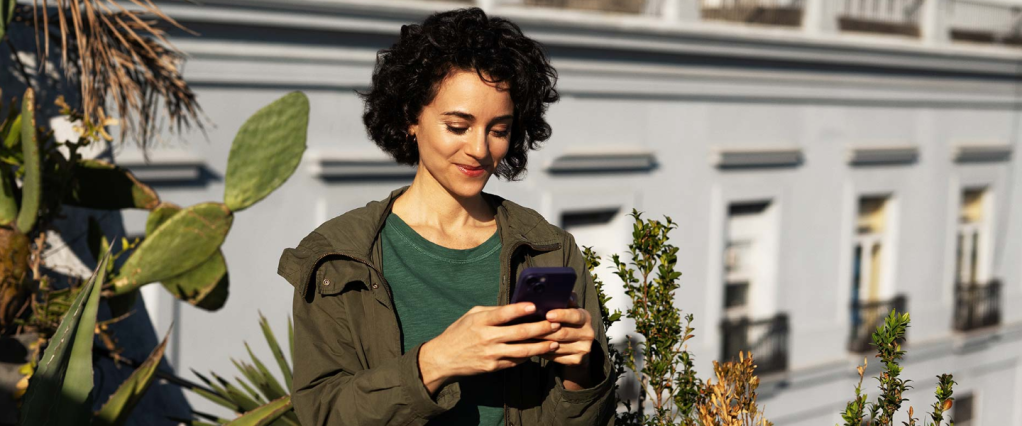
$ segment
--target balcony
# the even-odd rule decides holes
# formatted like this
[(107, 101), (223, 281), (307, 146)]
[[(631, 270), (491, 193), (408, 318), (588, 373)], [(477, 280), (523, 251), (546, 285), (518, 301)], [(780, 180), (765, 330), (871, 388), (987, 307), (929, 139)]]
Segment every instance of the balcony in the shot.
[(968, 331), (998, 325), (1001, 318), (1001, 304), (1000, 300), (1001, 290), (1001, 283), (997, 279), (985, 284), (960, 284), (956, 287), (955, 300), (954, 329), (960, 331)]
[(647, 0), (518, 0), (526, 6), (532, 6), (574, 10), (594, 11), (636, 15), (643, 14), (647, 5)]
[(794, 27), (800, 27), (802, 23), (804, 4), (804, 0), (701, 0), (701, 16), (703, 20), (738, 22), (742, 23)]
[(907, 298), (903, 295), (899, 295), (889, 300), (864, 302), (856, 300), (851, 305), (851, 325), (848, 350), (855, 353), (864, 353), (873, 351), (872, 340), (872, 333), (883, 324), (885, 318), (893, 308), (899, 313), (905, 312), (907, 307)]
[(954, 41), (991, 44), (1002, 44), (1018, 46), (1022, 46), (1022, 7), (1018, 6), (979, 0), (951, 0), (948, 5), (947, 15), (950, 39)]
[(838, 17), (838, 27), (843, 31), (905, 36), (918, 38), (920, 34), (919, 13), (923, 2), (928, 0), (843, 0), (843, 6)]
[(787, 314), (782, 313), (770, 318), (758, 320), (751, 320), (745, 317), (734, 320), (725, 320), (722, 324), (722, 332), (723, 340), (721, 356), (721, 360), (729, 360), (738, 357), (739, 352), (751, 352), (755, 358), (758, 374), (786, 371), (788, 364), (788, 353), (789, 323)]

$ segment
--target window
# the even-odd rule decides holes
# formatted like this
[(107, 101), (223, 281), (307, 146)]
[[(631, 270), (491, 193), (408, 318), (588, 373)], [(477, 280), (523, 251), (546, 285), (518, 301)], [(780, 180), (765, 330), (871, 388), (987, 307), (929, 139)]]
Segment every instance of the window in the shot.
[(889, 196), (884, 196), (860, 197), (858, 207), (852, 276), (853, 299), (861, 301), (877, 301), (882, 295), (882, 266), (885, 247), (885, 238), (888, 225)]
[(986, 258), (985, 247), (987, 238), (988, 190), (983, 188), (964, 189), (959, 210), (958, 220), (955, 280), (960, 284), (975, 284), (980, 282), (982, 278), (980, 269), (981, 263)]
[(725, 318), (732, 319), (751, 316), (750, 295), (757, 282), (761, 281), (766, 271), (765, 264), (765, 242), (768, 225), (766, 214), (769, 206), (768, 202), (730, 204), (728, 211), (724, 260), (724, 300)]
[(953, 403), (952, 416), (951, 416), (956, 426), (973, 426), (975, 417), (974, 414), (974, 396), (971, 394), (967, 394), (962, 396), (956, 397)]

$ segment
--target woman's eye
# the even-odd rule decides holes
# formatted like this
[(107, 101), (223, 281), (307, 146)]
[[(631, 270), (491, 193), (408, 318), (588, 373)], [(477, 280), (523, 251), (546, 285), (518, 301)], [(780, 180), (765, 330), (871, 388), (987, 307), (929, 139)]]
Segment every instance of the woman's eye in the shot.
[(506, 138), (508, 136), (510, 132), (507, 130), (494, 130), (493, 133), (496, 137), (502, 138)]
[(452, 132), (452, 133), (460, 135), (465, 133), (468, 129), (467, 127), (457, 127), (449, 125), (447, 125), (447, 127), (448, 131)]

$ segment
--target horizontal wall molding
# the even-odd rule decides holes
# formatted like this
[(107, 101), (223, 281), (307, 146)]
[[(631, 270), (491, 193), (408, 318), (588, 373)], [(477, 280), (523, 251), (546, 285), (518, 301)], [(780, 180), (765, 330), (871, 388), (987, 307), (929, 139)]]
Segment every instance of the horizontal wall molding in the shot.
[(324, 180), (379, 180), (410, 179), (414, 177), (417, 167), (400, 164), (391, 158), (382, 156), (354, 156), (350, 154), (335, 152), (314, 152), (310, 155), (312, 162), (310, 170), (312, 175)]
[(902, 146), (898, 147), (858, 147), (849, 149), (848, 158), (848, 164), (855, 166), (909, 164), (917, 162), (919, 158), (919, 148), (915, 146)]
[(645, 172), (656, 168), (657, 164), (655, 155), (651, 152), (607, 152), (605, 153), (571, 153), (560, 156), (551, 161), (547, 167), (547, 171), (554, 174), (563, 173), (590, 173), (613, 172)]
[(982, 162), (994, 162), (1009, 161), (1013, 151), (1012, 146), (1000, 144), (993, 144), (989, 145), (960, 145), (955, 148), (953, 154), (953, 160), (959, 163)]
[[(1016, 74), (1017, 52), (1009, 47), (991, 46), (925, 45), (922, 41), (841, 33), (805, 34), (801, 31), (781, 28), (755, 28), (701, 21), (674, 23), (646, 16), (618, 16), (523, 7), (497, 7), (492, 13), (510, 18), (523, 27), (528, 34), (548, 46), (665, 53), (669, 54), (727, 56), (774, 61), (781, 60), (937, 71), (959, 73), (999, 74), (1009, 76)], [(302, 30), (398, 35), (401, 24), (420, 20), (433, 11), (464, 7), (465, 3), (443, 2), (357, 0), (291, 0), (287, 2), (268, 0), (206, 0), (202, 6), (157, 0), (163, 10), (186, 26), (190, 23), (222, 23), (260, 27), (292, 28)]]
[(711, 165), (723, 169), (768, 168), (796, 167), (801, 165), (803, 161), (803, 154), (801, 148), (781, 148), (765, 149), (743, 148), (719, 148), (711, 155)]
[(142, 182), (155, 185), (203, 185), (212, 180), (219, 180), (219, 176), (211, 171), (204, 159), (188, 154), (154, 153), (148, 162), (144, 158), (132, 156), (125, 158), (117, 158), (116, 164), (129, 170)]

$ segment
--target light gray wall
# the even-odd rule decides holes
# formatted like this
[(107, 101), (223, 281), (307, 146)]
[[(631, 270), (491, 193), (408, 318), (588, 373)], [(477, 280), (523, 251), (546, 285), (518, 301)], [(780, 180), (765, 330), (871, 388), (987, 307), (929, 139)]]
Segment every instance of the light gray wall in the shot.
[[(769, 198), (779, 206), (780, 247), (775, 305), (792, 318), (791, 371), (764, 379), (762, 402), (777, 425), (832, 425), (852, 393), (858, 356), (846, 352), (852, 237), (858, 195), (888, 191), (896, 202), (894, 287), (908, 298), (913, 319), (906, 373), (916, 387), (909, 395), (917, 412), (930, 403), (936, 373), (954, 372), (961, 393), (976, 393), (983, 425), (1022, 424), (1022, 270), (1022, 222), (1017, 211), (1022, 197), (1014, 153), (1010, 161), (962, 164), (951, 161), (956, 147), (963, 144), (1018, 145), (1019, 51), (1004, 48), (960, 45), (924, 46), (917, 41), (766, 28), (757, 28), (506, 9), (506, 13), (549, 48), (560, 75), (561, 101), (549, 109), (554, 137), (530, 157), (530, 174), (523, 182), (493, 181), (486, 189), (536, 209), (556, 223), (562, 213), (580, 207), (636, 207), (650, 217), (669, 215), (679, 223), (672, 242), (680, 247), (678, 269), (684, 273), (677, 305), (696, 316), (696, 338), (691, 342), (702, 377), (708, 376), (720, 344), (722, 231), (728, 202)], [(352, 91), (367, 86), (376, 50), (392, 43), (401, 23), (419, 21), (431, 7), (446, 8), (444, 3), (311, 1), (278, 2), (210, 0), (202, 7), (161, 1), (166, 11), (203, 36), (173, 38), (190, 56), (184, 72), (214, 124), (207, 142), (198, 133), (187, 135), (188, 142), (153, 151), (155, 161), (175, 149), (203, 161), (213, 174), (223, 176), (230, 141), (245, 117), (290, 90), (305, 90), (312, 102), (308, 156), (292, 178), (264, 201), (237, 215), (224, 249), (232, 280), (230, 300), (220, 312), (209, 313), (175, 302), (158, 287), (146, 290), (159, 335), (175, 320), (170, 361), (188, 378), (188, 368), (232, 374), (229, 357), (246, 357), (241, 341), (248, 341), (264, 360), (271, 358), (255, 322), (260, 310), (282, 337), (293, 289), (275, 273), (279, 254), (324, 220), (381, 197), (407, 180), (329, 182), (314, 176), (316, 158), (382, 159), (361, 125), (361, 103)], [(990, 184), (996, 201), (994, 276), (1004, 279), (1003, 326), (969, 335), (952, 332), (954, 227), (962, 184)], [(551, 174), (545, 168), (564, 153), (623, 149), (653, 152), (659, 167), (630, 173)], [(792, 167), (720, 169), (710, 161), (719, 150), (798, 149), (804, 161)], [(847, 164), (851, 147), (918, 146), (919, 160), (907, 164), (861, 167)], [(215, 178), (198, 187), (158, 187), (164, 199), (184, 205), (222, 198), (223, 184)], [(129, 233), (143, 231), (145, 214), (128, 213), (124, 224)], [(197, 410), (221, 413), (215, 406), (188, 395)], [(127, 148), (117, 158), (129, 159), (135, 154)]]

